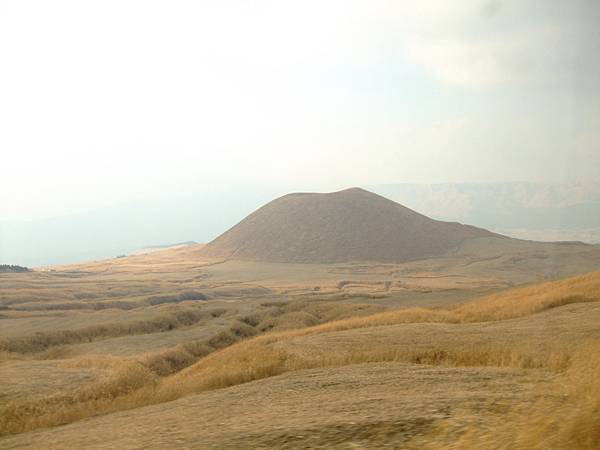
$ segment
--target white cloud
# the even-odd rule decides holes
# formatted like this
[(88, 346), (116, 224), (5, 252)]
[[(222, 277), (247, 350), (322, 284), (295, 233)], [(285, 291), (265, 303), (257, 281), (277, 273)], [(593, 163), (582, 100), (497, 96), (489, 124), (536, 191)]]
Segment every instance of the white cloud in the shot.
[(580, 87), (589, 88), (589, 84), (593, 84), (597, 90), (600, 64), (596, 56), (600, 50), (600, 36), (597, 25), (600, 20), (600, 4), (592, 0), (583, 0), (570, 2), (550, 1), (510, 1), (475, 0), (462, 2), (456, 8), (457, 2), (426, 2), (428, 7), (416, 7), (404, 11), (411, 20), (410, 30), (406, 35), (406, 49), (409, 60), (421, 65), (442, 82), (470, 89), (484, 89), (500, 87), (513, 87), (535, 89), (555, 89), (572, 90)]
[[(6, 0), (0, 3), (0, 124), (0, 217), (43, 214), (171, 190), (201, 189), (204, 185), (232, 182), (300, 186), (305, 189), (399, 181), (443, 181), (500, 175), (497, 166), (510, 167), (521, 153), (538, 157), (542, 144), (563, 158), (572, 140), (578, 142), (582, 162), (595, 148), (594, 120), (573, 131), (560, 125), (567, 113), (561, 109), (554, 115), (543, 115), (544, 109), (561, 107), (566, 102), (554, 99), (559, 91), (585, 90), (585, 102), (598, 102), (598, 32), (591, 2), (382, 1), (364, 0), (300, 1), (107, 1), (103, 2)], [(503, 107), (493, 93), (508, 87), (513, 91)], [(520, 102), (520, 97), (541, 90), (540, 104)], [(586, 114), (575, 111), (569, 121), (585, 121)], [(548, 174), (557, 174), (556, 163), (548, 164)], [(530, 117), (539, 115), (532, 126), (524, 127)], [(485, 104), (470, 111), (471, 103)]]

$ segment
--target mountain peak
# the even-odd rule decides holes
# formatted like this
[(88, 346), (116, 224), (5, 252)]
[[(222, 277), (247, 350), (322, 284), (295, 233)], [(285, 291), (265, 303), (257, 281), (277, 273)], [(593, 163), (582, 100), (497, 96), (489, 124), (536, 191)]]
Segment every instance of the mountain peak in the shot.
[(494, 236), (491, 232), (466, 225), (436, 221), (383, 197), (363, 189), (356, 187), (330, 193), (303, 193), (289, 194), (274, 200), (259, 209), (203, 248), (202, 255), (210, 257), (288, 263), (330, 263), (360, 261), (399, 262), (426, 258), (444, 254), (461, 244), (466, 239), (485, 236)]

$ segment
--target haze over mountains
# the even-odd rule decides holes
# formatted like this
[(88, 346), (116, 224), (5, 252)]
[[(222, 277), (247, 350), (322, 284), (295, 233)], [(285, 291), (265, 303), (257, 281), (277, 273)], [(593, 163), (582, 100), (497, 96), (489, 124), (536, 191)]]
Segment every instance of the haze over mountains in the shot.
[(63, 216), (23, 221), (0, 221), (0, 263), (30, 266), (41, 266), (53, 264), (64, 264), (111, 257), (121, 254), (127, 254), (147, 248), (189, 241), (208, 242), (233, 225), (255, 209), (283, 192), (260, 189), (219, 189), (198, 194), (172, 195), (122, 203), (100, 209)]
[[(284, 189), (231, 188), (184, 195), (168, 195), (65, 216), (23, 221), (0, 221), (0, 263), (33, 266), (68, 263), (110, 257), (139, 250), (146, 247), (189, 241), (208, 242), (272, 199), (287, 193)], [(395, 184), (368, 186), (367, 189), (435, 219), (470, 224), (513, 237), (540, 240), (580, 240), (593, 243), (600, 243), (600, 184), (492, 183), (445, 183), (441, 184)]]
[(274, 200), (253, 213), (204, 247), (200, 253), (208, 257), (284, 263), (330, 263), (360, 261), (399, 262), (426, 258), (441, 255), (457, 247), (467, 239), (495, 236), (490, 231), (456, 223), (436, 221), (378, 195), (359, 188), (353, 188), (333, 193), (301, 193), (289, 194)]
[(367, 188), (386, 197), (399, 202), (436, 219), (458, 221), (512, 234), (516, 231), (562, 231), (571, 234), (572, 239), (579, 233), (600, 228), (600, 183), (582, 183), (560, 184), (516, 182), (514, 183), (447, 183), (426, 185), (422, 184), (394, 184), (373, 186)]

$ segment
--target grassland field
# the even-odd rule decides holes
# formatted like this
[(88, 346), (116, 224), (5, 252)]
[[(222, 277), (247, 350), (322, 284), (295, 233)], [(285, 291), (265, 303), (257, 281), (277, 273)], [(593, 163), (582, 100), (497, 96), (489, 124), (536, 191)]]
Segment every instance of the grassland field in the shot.
[(0, 274), (0, 435), (0, 448), (593, 448), (600, 439), (600, 273), (576, 274), (600, 269), (600, 248), (573, 244), (514, 244), (485, 245), (486, 253), (473, 242), (444, 257), (400, 264), (276, 264), (198, 259), (195, 245), (114, 259), (12, 274)]

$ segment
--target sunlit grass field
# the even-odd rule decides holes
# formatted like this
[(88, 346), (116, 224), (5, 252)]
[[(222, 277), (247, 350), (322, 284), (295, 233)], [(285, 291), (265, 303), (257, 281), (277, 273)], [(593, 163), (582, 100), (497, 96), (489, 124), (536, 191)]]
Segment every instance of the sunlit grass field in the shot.
[[(599, 434), (600, 272), (541, 283), (532, 281), (525, 287), (501, 288), (515, 281), (490, 277), (493, 283), (475, 286), (484, 274), (459, 273), (446, 262), (429, 262), (472, 281), (466, 288), (452, 290), (422, 281), (433, 275), (421, 264), (394, 268), (397, 285), (421, 277), (417, 289), (385, 289), (389, 266), (306, 267), (306, 273), (285, 277), (281, 267), (265, 269), (242, 263), (228, 274), (222, 264), (196, 261), (174, 262), (184, 249), (30, 274), (13, 274), (3, 279), (1, 320), (0, 363), (0, 447), (72, 448), (91, 443), (97, 448), (163, 448), (171, 444), (196, 448), (304, 448), (311, 445), (317, 448), (499, 448), (594, 448)], [(350, 272), (356, 291), (344, 283)], [(233, 424), (230, 409), (241, 417)], [(328, 413), (322, 416), (321, 405), (327, 403)]]

